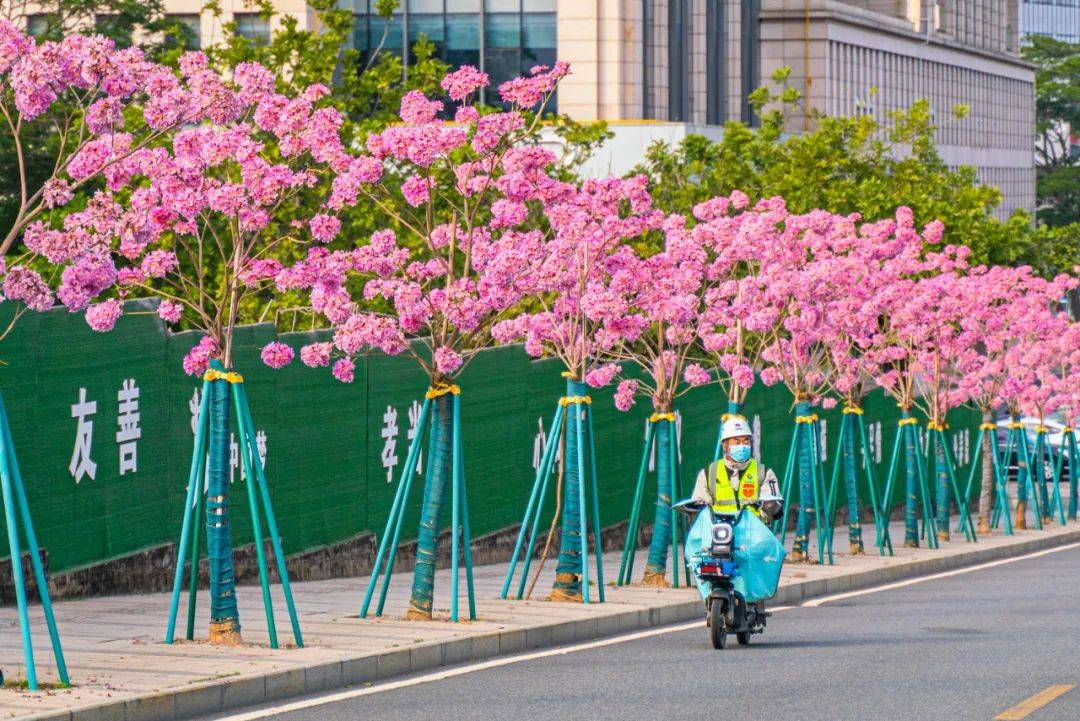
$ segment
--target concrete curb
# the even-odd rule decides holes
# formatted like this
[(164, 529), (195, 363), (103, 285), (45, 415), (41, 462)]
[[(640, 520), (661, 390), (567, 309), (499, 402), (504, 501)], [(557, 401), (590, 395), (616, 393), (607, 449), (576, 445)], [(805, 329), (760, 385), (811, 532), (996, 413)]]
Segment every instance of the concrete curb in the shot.
[[(331, 691), (449, 665), (479, 661), (535, 649), (585, 641), (627, 632), (703, 618), (701, 604), (697, 599), (679, 603), (668, 603), (647, 609), (637, 609), (595, 618), (577, 620), (447, 641), (419, 644), (414, 647), (251, 677), (237, 677), (197, 684), (182, 690), (152, 694), (70, 711), (53, 712), (33, 717), (45, 721), (176, 721), (308, 694)], [(1034, 538), (1020, 543), (980, 548), (977, 544), (964, 552), (900, 563), (888, 567), (855, 572), (831, 578), (798, 582), (782, 586), (771, 603), (778, 605), (790, 604), (814, 597), (850, 591), (1025, 554), (1080, 541), (1080, 528), (1066, 533)]]

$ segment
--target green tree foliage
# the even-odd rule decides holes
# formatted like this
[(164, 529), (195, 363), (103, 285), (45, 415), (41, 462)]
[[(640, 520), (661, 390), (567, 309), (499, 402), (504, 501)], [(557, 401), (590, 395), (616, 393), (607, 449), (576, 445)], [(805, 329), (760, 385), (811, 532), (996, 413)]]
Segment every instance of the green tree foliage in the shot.
[(1043, 36), (1028, 36), (1022, 51), (1023, 57), (1038, 66), (1036, 73), (1036, 101), (1037, 215), (1040, 222), (1052, 226), (1060, 226), (1080, 221), (1080, 157), (1070, 153), (1069, 133), (1080, 129), (1080, 43), (1070, 43)]
[[(1033, 228), (1029, 214), (1018, 210), (1003, 222), (991, 214), (1002, 198), (997, 188), (979, 184), (974, 167), (948, 168), (937, 152), (934, 140), (936, 128), (928, 103), (920, 100), (907, 109), (892, 113), (884, 123), (867, 114), (850, 117), (813, 116), (813, 129), (803, 134), (786, 134), (785, 124), (799, 108), (800, 93), (786, 84), (789, 70), (783, 68), (772, 77), (777, 89), (761, 87), (750, 96), (761, 122), (755, 129), (735, 120), (726, 124), (720, 142), (692, 134), (674, 147), (659, 141), (647, 150), (645, 163), (636, 170), (651, 176), (656, 202), (666, 210), (688, 212), (698, 202), (739, 188), (754, 200), (779, 195), (798, 213), (820, 208), (843, 213), (859, 212), (867, 220), (891, 216), (901, 204), (911, 207), (919, 223), (941, 218), (947, 228), (942, 242), (969, 245), (976, 261), (1011, 265), (1029, 263), (1045, 273), (1071, 269), (1079, 260), (1075, 233)], [(968, 109), (960, 105), (945, 122), (963, 122)]]

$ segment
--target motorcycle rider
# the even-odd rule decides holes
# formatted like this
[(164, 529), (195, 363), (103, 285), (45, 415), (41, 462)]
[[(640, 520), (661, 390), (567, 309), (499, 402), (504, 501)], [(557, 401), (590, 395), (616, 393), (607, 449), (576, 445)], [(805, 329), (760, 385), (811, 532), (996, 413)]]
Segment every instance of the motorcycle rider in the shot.
[(746, 505), (757, 501), (763, 497), (767, 499), (760, 507), (750, 506), (751, 511), (760, 517), (765, 523), (769, 523), (782, 513), (782, 505), (777, 478), (771, 469), (766, 468), (752, 458), (752, 432), (745, 418), (739, 415), (733, 415), (724, 421), (721, 430), (722, 459), (714, 462), (698, 473), (692, 499), (708, 504), (717, 512), (736, 512)]

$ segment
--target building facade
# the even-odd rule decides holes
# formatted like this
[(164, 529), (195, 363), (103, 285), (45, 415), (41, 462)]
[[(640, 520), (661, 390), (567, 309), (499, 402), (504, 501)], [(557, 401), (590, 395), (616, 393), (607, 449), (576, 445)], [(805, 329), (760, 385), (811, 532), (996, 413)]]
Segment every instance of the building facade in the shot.
[[(1080, 0), (748, 0), (404, 0), (388, 22), (374, 14), (375, 0), (341, 0), (351, 3), (356, 19), (353, 43), (363, 56), (378, 48), (404, 54), (423, 35), (435, 44), (437, 56), (452, 65), (474, 64), (492, 76), (487, 100), (495, 100), (493, 87), (540, 64), (551, 64), (556, 58), (570, 62), (574, 72), (561, 83), (555, 107), (577, 120), (608, 120), (617, 134), (586, 168), (593, 173), (624, 173), (641, 160), (643, 148), (657, 138), (674, 142), (692, 132), (718, 138), (727, 120), (755, 121), (747, 97), (780, 67), (791, 67), (790, 83), (803, 92), (806, 109), (832, 115), (870, 114), (887, 123), (890, 113), (923, 98), (930, 102), (943, 158), (950, 166), (975, 165), (983, 182), (1000, 187), (1004, 198), (997, 212), (1004, 217), (1018, 207), (1034, 211), (1034, 71), (1019, 56), (1021, 25), (1043, 5), (1052, 16), (1046, 21), (1066, 35), (1070, 32), (1059, 11), (1076, 10)], [(166, 12), (188, 25), (204, 47), (221, 38), (220, 21), (237, 20), (239, 31), (255, 39), (266, 38), (285, 16), (295, 17), (301, 27), (314, 27), (316, 20), (303, 0), (273, 0), (279, 14), (266, 21), (242, 0), (221, 0), (221, 20), (201, 11), (205, 0), (165, 0)], [(812, 113), (790, 119), (792, 133), (812, 127)], [(959, 120), (952, 111), (966, 105), (969, 115)]]
[(1032, 35), (1041, 35), (1072, 43), (1080, 42), (1080, 0), (1020, 0), (1020, 19), (1019, 23), (1021, 36)]

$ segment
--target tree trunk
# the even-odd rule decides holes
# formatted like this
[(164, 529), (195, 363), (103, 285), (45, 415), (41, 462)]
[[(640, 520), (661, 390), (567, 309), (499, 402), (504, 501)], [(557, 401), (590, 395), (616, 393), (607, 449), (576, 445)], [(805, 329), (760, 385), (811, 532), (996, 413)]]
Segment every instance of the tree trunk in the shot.
[[(988, 534), (992, 532), (990, 520), (994, 505), (995, 478), (993, 452), (993, 439), (992, 434), (997, 430), (989, 429), (983, 432), (981, 453), (982, 457), (982, 471), (978, 511), (978, 534)], [(984, 410), (982, 416), (982, 422), (984, 426), (993, 423), (992, 413), (988, 410)]]
[(1036, 437), (1035, 456), (1032, 466), (1032, 478), (1034, 487), (1039, 494), (1040, 505), (1044, 524), (1052, 521), (1051, 501), (1048, 482), (1046, 476), (1045, 452), (1046, 446), (1044, 433), (1038, 433)]
[[(212, 644), (234, 645), (242, 642), (236, 597), (231, 530), (229, 516), (231, 387), (226, 380), (214, 380), (208, 384), (209, 444), (206, 511), (208, 560), (210, 579), (210, 640)], [(211, 363), (211, 369), (225, 371), (223, 364), (216, 360)], [(198, 559), (192, 559), (192, 573), (196, 572)]]
[[(799, 509), (796, 530), (791, 558), (793, 562), (809, 562), (808, 548), (810, 531), (815, 511), (814, 477), (812, 439), (813, 428), (811, 423), (800, 423), (796, 420), (797, 428), (796, 443), (799, 495)], [(795, 407), (796, 418), (809, 416), (811, 408), (808, 402), (798, 402)]]
[[(578, 403), (569, 403), (566, 408), (565, 442), (563, 459), (564, 465), (562, 517), (560, 540), (560, 553), (556, 570), (556, 578), (551, 595), (552, 601), (582, 602), (581, 576), (582, 572), (581, 529), (580, 485), (583, 481), (584, 469), (579, 467), (578, 449), (584, 440), (577, 435), (579, 416), (584, 429), (586, 419), (583, 415), (585, 405)], [(582, 397), (588, 395), (588, 389), (584, 383), (568, 378), (566, 396), (571, 397)], [(581, 450), (588, 468), (588, 447), (586, 443)]]
[(650, 586), (669, 586), (666, 576), (666, 563), (672, 535), (671, 520), (671, 506), (674, 493), (672, 468), (670, 462), (670, 445), (673, 441), (673, 422), (664, 419), (657, 421), (655, 426), (656, 440), (656, 462), (658, 485), (654, 519), (653, 533), (642, 584)]
[[(1017, 466), (1017, 495), (1018, 499), (1016, 511), (1016, 521), (1014, 525), (1016, 529), (1027, 529), (1026, 514), (1028, 495), (1028, 480), (1029, 474), (1027, 453), (1023, 452), (1027, 442), (1025, 429), (1021, 428), (1012, 432), (1016, 434), (1017, 441), (1012, 452), (1016, 452)], [(1018, 422), (1020, 418), (1014, 417), (1014, 422)]]
[(430, 439), (419, 529), (412, 591), (406, 618), (417, 620), (427, 620), (432, 617), (434, 582), (442, 507), (447, 487), (451, 479), (452, 447), (452, 394), (445, 393), (433, 399), (431, 409), (432, 414)]
[(950, 478), (945, 456), (945, 447), (946, 439), (943, 431), (930, 431), (934, 450), (936, 485), (937, 521), (937, 536), (939, 540), (948, 541), (950, 537), (951, 500), (950, 495)]
[(843, 438), (842, 449), (848, 510), (849, 545), (851, 555), (859, 555), (864, 553), (864, 546), (862, 538), (859, 514), (859, 500), (857, 482), (856, 442), (856, 416), (848, 415)]
[[(914, 427), (901, 426), (899, 432), (904, 433), (905, 465), (905, 547), (917, 548), (919, 544), (918, 523), (918, 471), (917, 467), (918, 459), (915, 449), (914, 436), (916, 431)], [(910, 418), (910, 412), (905, 410), (902, 414), (902, 419)]]

